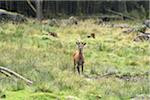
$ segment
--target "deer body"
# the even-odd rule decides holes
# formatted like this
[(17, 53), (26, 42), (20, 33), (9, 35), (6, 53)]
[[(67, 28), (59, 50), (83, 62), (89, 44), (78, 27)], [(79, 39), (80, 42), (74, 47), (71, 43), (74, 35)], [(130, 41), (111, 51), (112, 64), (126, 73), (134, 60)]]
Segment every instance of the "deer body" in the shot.
[(78, 64), (82, 65), (84, 63), (84, 59), (83, 55), (81, 51), (76, 51), (74, 54), (74, 64)]
[(82, 73), (83, 73), (84, 61), (83, 51), (82, 53), (83, 49), (83, 48), (86, 43), (77, 42), (76, 44), (78, 45), (78, 49), (75, 53), (74, 51), (73, 57), (74, 65), (74, 70), (75, 72), (77, 66), (77, 70), (80, 75), (80, 65), (82, 69)]
[(49, 32), (49, 36), (50, 35), (54, 37), (58, 37), (57, 33), (53, 32)]
[(95, 33), (91, 33), (91, 34), (86, 37), (88, 38), (92, 38), (90, 37), (95, 38)]

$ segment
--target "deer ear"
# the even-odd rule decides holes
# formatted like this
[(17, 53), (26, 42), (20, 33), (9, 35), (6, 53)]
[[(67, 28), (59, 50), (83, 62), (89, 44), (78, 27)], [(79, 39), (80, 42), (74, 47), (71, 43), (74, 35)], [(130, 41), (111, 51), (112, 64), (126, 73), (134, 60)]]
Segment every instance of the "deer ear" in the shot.
[(86, 43), (83, 43), (83, 45), (86, 45)]
[(76, 42), (77, 46), (79, 43), (80, 42)]

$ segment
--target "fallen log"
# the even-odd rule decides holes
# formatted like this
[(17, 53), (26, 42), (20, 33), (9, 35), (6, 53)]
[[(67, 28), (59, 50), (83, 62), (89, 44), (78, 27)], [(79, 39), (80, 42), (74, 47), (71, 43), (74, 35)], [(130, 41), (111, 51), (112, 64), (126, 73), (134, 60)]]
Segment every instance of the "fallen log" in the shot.
[(29, 80), (17, 73), (5, 67), (0, 66), (0, 72), (8, 76), (11, 76), (12, 75), (16, 77), (17, 78), (19, 78), (25, 81), (26, 83), (33, 84), (33, 81)]
[(78, 16), (77, 19), (82, 20), (91, 19), (95, 19), (97, 24), (98, 21), (98, 25), (100, 20), (100, 23), (110, 21), (118, 20), (122, 20), (122, 17), (118, 15), (98, 15), (92, 16), (93, 15), (89, 16)]
[(123, 19), (129, 19), (134, 20), (135, 18), (136, 17), (132, 17), (118, 12), (114, 11), (110, 9), (107, 9), (105, 10), (112, 13), (123, 17)]
[(11, 12), (1, 9), (0, 10), (0, 22), (3, 21), (10, 21), (19, 22), (23, 22), (27, 21), (27, 18), (26, 17), (22, 15), (17, 13)]
[(123, 31), (123, 33), (127, 33), (136, 32), (145, 33), (147, 28), (145, 25), (141, 25), (143, 26), (133, 27), (135, 28), (125, 27), (129, 29)]
[(149, 28), (150, 28), (150, 20), (146, 20), (142, 23), (145, 25)]
[(137, 42), (142, 41), (150, 41), (150, 37), (149, 33), (141, 33), (135, 37), (133, 41)]
[(121, 28), (129, 28), (129, 25), (127, 24), (112, 24), (112, 27)]

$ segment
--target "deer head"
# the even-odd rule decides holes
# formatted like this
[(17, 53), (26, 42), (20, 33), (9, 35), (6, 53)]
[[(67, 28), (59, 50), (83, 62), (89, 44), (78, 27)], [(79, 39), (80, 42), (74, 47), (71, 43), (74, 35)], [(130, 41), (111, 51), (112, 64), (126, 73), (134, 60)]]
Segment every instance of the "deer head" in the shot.
[(82, 51), (84, 47), (86, 44), (87, 43), (77, 41), (76, 43), (78, 47), (78, 50), (81, 51)]

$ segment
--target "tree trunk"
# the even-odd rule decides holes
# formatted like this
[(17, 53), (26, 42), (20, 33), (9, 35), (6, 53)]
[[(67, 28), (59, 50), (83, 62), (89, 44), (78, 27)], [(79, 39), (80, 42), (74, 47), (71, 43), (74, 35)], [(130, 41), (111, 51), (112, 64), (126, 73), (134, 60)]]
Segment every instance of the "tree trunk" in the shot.
[(44, 1), (40, 0), (36, 0), (36, 10), (37, 8), (36, 15), (37, 19), (40, 20), (42, 19), (42, 2)]
[(127, 13), (127, 8), (126, 1), (118, 1), (118, 11), (123, 13)]

